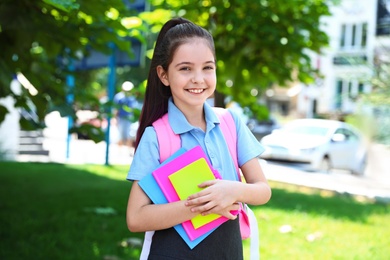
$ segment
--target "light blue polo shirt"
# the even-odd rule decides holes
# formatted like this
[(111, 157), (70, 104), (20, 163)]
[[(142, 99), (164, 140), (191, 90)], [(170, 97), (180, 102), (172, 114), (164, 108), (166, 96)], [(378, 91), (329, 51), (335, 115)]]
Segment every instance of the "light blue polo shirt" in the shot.
[[(219, 172), (223, 179), (230, 180), (238, 180), (238, 178), (233, 161), (223, 134), (219, 126), (220, 121), (210, 105), (206, 102), (204, 105), (206, 124), (206, 132), (199, 128), (191, 125), (187, 120), (184, 115), (175, 105), (170, 97), (168, 108), (168, 119), (173, 131), (181, 136), (182, 147), (189, 150), (198, 145), (202, 147), (213, 167)], [(152, 126), (146, 128), (135, 153), (130, 169), (127, 176), (128, 181), (139, 180), (154, 170), (160, 165), (159, 158), (159, 150), (156, 132)], [(265, 150), (247, 127), (236, 114), (229, 110), (233, 116), (236, 125), (237, 135), (237, 149), (238, 165), (240, 166), (244, 164), (248, 161), (259, 156)]]

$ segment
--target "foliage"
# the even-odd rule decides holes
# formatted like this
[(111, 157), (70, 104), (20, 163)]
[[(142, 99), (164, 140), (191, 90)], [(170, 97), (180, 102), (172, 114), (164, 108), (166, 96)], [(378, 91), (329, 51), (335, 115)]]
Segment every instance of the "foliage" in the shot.
[(384, 48), (378, 48), (382, 53), (378, 54), (375, 58), (373, 72), (375, 73), (371, 79), (371, 83), (373, 88), (370, 94), (365, 96), (365, 100), (376, 106), (390, 106), (390, 57), (389, 53), (390, 49), (388, 47), (387, 49), (383, 47)]
[[(143, 41), (141, 31), (145, 29), (139, 19), (135, 17), (137, 11), (128, 9), (122, 0), (96, 1), (78, 0), (39, 0), (35, 1), (19, 0), (5, 0), (0, 3), (0, 46), (2, 58), (0, 60), (0, 97), (11, 95), (16, 99), (16, 106), (36, 112), (39, 121), (43, 121), (45, 115), (52, 110), (59, 110), (62, 116), (71, 116), (75, 118), (74, 112), (78, 105), (87, 101), (93, 104), (98, 104), (94, 88), (88, 85), (94, 82), (94, 74), (76, 72), (72, 70), (72, 60), (76, 61), (81, 57), (86, 57), (92, 49), (108, 55), (112, 52), (113, 46), (132, 55), (131, 51), (129, 37), (137, 38)], [(21, 95), (14, 94), (10, 88), (11, 79), (21, 73), (25, 76), (38, 92), (32, 92), (24, 88)], [(76, 77), (74, 88), (68, 88), (67, 75)], [(79, 103), (75, 103), (76, 107), (72, 107), (71, 100), (72, 94)], [(0, 119), (6, 111), (0, 106)], [(26, 105), (30, 101), (35, 105), (31, 108)], [(95, 86), (102, 83), (96, 82)]]
[(266, 89), (273, 84), (285, 85), (295, 79), (305, 83), (312, 81), (315, 73), (310, 62), (309, 51), (319, 53), (328, 43), (328, 37), (321, 29), (321, 17), (329, 15), (329, 6), (333, 1), (317, 0), (303, 1), (299, 0), (289, 1), (273, 1), (265, 0), (257, 1), (235, 0), (195, 1), (157, 0), (152, 2), (158, 7), (170, 8), (175, 11), (174, 15), (183, 16), (208, 29), (214, 37), (218, 63), (218, 91), (231, 96), (243, 106), (248, 106), (260, 118), (266, 116), (267, 112), (264, 107), (258, 105), (258, 99), (264, 94)]
[(390, 145), (390, 131), (389, 133), (390, 125), (390, 106), (388, 105), (386, 106), (378, 106), (374, 108), (374, 114), (376, 129), (374, 137), (376, 142), (381, 143), (386, 145)]
[(373, 139), (376, 142), (388, 145), (390, 144), (390, 134), (388, 130), (390, 127), (390, 55), (389, 53), (390, 49), (380, 45), (377, 49), (377, 53), (375, 57), (373, 66), (367, 65), (367, 67), (374, 73), (366, 82), (373, 87), (370, 93), (364, 93), (360, 94), (357, 104), (359, 105), (357, 112), (353, 115), (349, 115), (347, 119), (354, 121), (355, 125), (369, 133), (369, 137)]
[[(124, 180), (129, 166), (74, 165), (4, 162), (0, 162), (0, 181), (2, 185), (0, 192), (1, 209), (0, 214), (1, 227), (0, 235), (3, 239), (0, 245), (0, 259), (138, 259), (140, 251), (139, 244), (130, 242), (142, 239), (142, 233), (130, 233), (127, 229), (125, 221), (126, 204), (131, 184)], [(270, 182), (274, 192), (271, 201), (264, 206), (252, 207), (258, 220), (260, 235), (260, 250), (262, 259), (289, 259), (293, 258), (316, 259), (321, 255), (320, 259), (387, 259), (389, 254), (390, 233), (390, 205), (372, 203), (368, 201), (360, 202), (351, 197), (297, 188)], [(244, 241), (244, 249), (247, 254), (249, 248), (249, 241)]]
[(366, 136), (369, 141), (386, 145), (390, 145), (390, 133), (388, 130), (390, 127), (390, 106), (386, 105), (382, 105), (364, 102), (359, 102), (360, 105), (356, 112), (356, 113), (346, 116), (346, 121), (351, 124), (358, 128)]
[[(266, 118), (269, 110), (263, 105), (259, 105), (259, 99), (271, 84), (284, 84), (291, 80), (310, 81), (315, 73), (310, 66), (309, 52), (319, 52), (327, 43), (327, 37), (320, 29), (320, 16), (329, 15), (328, 5), (334, 1), (317, 0), (303, 1), (298, 0), (279, 2), (265, 0), (255, 1), (233, 0), (199, 1), (151, 0), (152, 10), (138, 14), (135, 10), (127, 10), (122, 0), (93, 1), (81, 0), (39, 0), (35, 1), (19, 0), (5, 0), (0, 3), (0, 47), (2, 54), (0, 61), (0, 98), (10, 95), (16, 99), (16, 106), (37, 114), (38, 121), (33, 124), (25, 124), (21, 127), (43, 127), (43, 120), (46, 114), (56, 109), (63, 116), (70, 116), (77, 122), (75, 111), (79, 109), (90, 109), (101, 112), (100, 119), (111, 115), (107, 105), (102, 107), (101, 98), (106, 95), (107, 76), (109, 72), (107, 68), (91, 71), (72, 71), (71, 60), (88, 55), (91, 49), (107, 54), (111, 53), (113, 44), (120, 50), (130, 52), (130, 36), (141, 40), (146, 50), (145, 56), (151, 58), (156, 35), (164, 22), (173, 16), (183, 16), (210, 30), (215, 39), (218, 62), (218, 92), (230, 96), (244, 107), (249, 107), (258, 118)], [(124, 67), (116, 69), (117, 82), (131, 80), (135, 85), (139, 96), (143, 95), (149, 59), (139, 68)], [(10, 80), (18, 73), (22, 73), (38, 91), (36, 95), (24, 88), (21, 95), (17, 95), (10, 90)], [(68, 88), (70, 75), (75, 77), (75, 87)], [(7, 111), (0, 106), (0, 123)]]

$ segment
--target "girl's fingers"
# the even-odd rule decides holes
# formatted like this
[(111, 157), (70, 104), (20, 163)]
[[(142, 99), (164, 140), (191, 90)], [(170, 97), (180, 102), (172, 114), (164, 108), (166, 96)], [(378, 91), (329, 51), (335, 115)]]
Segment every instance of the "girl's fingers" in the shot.
[[(225, 217), (232, 220), (236, 219), (238, 214), (234, 214), (233, 213), (233, 212), (237, 213), (238, 207), (232, 207), (237, 209), (233, 209), (227, 210), (229, 209), (224, 209), (220, 211), (216, 212), (213, 211), (215, 210), (214, 208), (212, 209), (201, 213), (201, 215), (205, 216), (209, 214), (217, 214)], [(231, 208), (230, 206), (229, 208)]]
[(210, 203), (207, 203), (207, 204), (197, 207), (190, 208), (192, 212), (198, 212), (203, 215), (216, 214), (227, 217), (228, 218), (234, 220), (236, 217), (237, 213), (241, 206), (237, 203), (235, 203), (225, 208), (222, 208), (214, 205)]
[(202, 183), (198, 185), (198, 187), (204, 189), (201, 191), (196, 193), (189, 196), (187, 200), (190, 200), (205, 196), (210, 192), (206, 191), (205, 192), (205, 187), (206, 188), (214, 184), (215, 184), (215, 180), (211, 180), (213, 181), (207, 181)]
[(218, 180), (208, 180), (210, 181), (206, 181), (198, 185), (199, 188), (205, 188), (215, 184)]
[(216, 206), (212, 203), (211, 202), (201, 205), (196, 206), (191, 208), (192, 213), (193, 212), (197, 212), (201, 213), (205, 212), (209, 212)]

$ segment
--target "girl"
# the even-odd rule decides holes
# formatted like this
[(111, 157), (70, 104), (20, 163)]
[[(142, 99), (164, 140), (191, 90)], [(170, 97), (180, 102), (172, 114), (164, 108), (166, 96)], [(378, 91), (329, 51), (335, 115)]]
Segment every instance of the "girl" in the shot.
[[(230, 259), (235, 260), (244, 259), (238, 218), (229, 212), (238, 209), (237, 202), (259, 205), (267, 203), (271, 195), (271, 191), (257, 158), (264, 150), (246, 126), (233, 114), (237, 130), (237, 160), (247, 183), (239, 182), (233, 161), (222, 133), (219, 127), (219, 119), (206, 101), (214, 92), (216, 87), (216, 59), (213, 39), (209, 32), (187, 20), (179, 17), (168, 21), (162, 28), (157, 39), (149, 73), (145, 99), (135, 145), (136, 151), (127, 179), (133, 182), (127, 206), (127, 224), (130, 231), (135, 232), (156, 231), (153, 237), (148, 259)], [(222, 180), (207, 181), (199, 185), (203, 190), (190, 196), (187, 200), (164, 204), (153, 204), (137, 183), (160, 165), (158, 141), (152, 123), (168, 112), (169, 123), (176, 134), (180, 134), (182, 146), (188, 150), (199, 144), (208, 156), (212, 165), (222, 176)], [(191, 250), (182, 239), (173, 227), (200, 214), (206, 215), (212, 213), (222, 215), (231, 219), (220, 226), (195, 247)]]

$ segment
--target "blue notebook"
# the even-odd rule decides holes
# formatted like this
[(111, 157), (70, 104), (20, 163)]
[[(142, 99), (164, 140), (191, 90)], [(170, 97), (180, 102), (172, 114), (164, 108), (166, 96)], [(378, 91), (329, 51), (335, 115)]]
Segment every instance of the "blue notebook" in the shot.
[[(165, 197), (158, 184), (152, 174), (150, 173), (138, 182), (139, 185), (152, 201), (153, 203), (158, 204), (164, 204), (169, 202)], [(175, 229), (191, 249), (192, 249), (202, 241), (210, 234), (216, 229), (211, 230), (195, 239), (191, 240), (183, 228), (182, 224), (177, 224), (179, 225), (174, 226)], [(168, 162), (185, 153), (187, 151), (183, 148), (181, 148), (170, 157), (161, 164), (163, 165)]]

